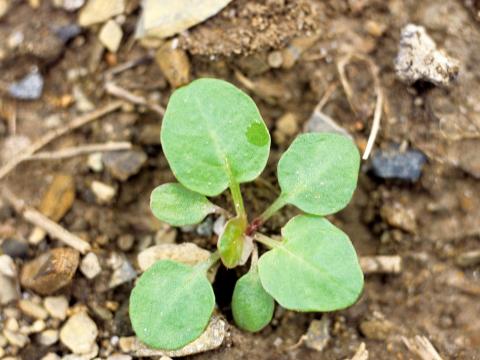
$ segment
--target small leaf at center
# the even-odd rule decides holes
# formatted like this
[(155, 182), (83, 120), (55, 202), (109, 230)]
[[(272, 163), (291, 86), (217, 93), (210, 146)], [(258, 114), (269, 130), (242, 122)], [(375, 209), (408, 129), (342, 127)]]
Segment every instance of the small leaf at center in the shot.
[(234, 268), (242, 262), (242, 258), (245, 242), (244, 234), (246, 227), (246, 220), (242, 217), (236, 217), (229, 220), (225, 225), (223, 233), (220, 236), (218, 240), (217, 247), (219, 251), (222, 262), (228, 268)]

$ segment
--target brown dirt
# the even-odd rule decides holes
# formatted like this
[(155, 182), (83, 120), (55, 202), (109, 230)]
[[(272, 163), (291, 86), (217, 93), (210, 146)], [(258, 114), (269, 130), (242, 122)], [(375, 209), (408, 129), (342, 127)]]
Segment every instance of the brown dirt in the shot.
[[(361, 148), (369, 135), (374, 96), (371, 78), (363, 62), (354, 62), (346, 69), (361, 111), (353, 113), (339, 82), (336, 64), (345, 55), (352, 52), (369, 56), (379, 69), (380, 82), (386, 96), (382, 126), (375, 149), (402, 143), (425, 152), (428, 158), (420, 180), (413, 184), (375, 179), (369, 172), (369, 161), (363, 163), (359, 187), (350, 206), (334, 217), (334, 221), (350, 236), (360, 255), (400, 255), (405, 262), (400, 275), (373, 275), (366, 278), (365, 291), (358, 303), (347, 310), (332, 313), (331, 340), (322, 354), (304, 347), (291, 348), (306, 331), (310, 321), (327, 315), (295, 313), (278, 308), (273, 323), (258, 334), (247, 334), (231, 326), (228, 339), (220, 349), (191, 357), (197, 359), (341, 359), (351, 358), (361, 342), (365, 342), (371, 359), (414, 359), (401, 340), (401, 336), (426, 335), (445, 359), (480, 359), (480, 266), (459, 267), (454, 260), (463, 252), (480, 248), (480, 173), (479, 169), (480, 99), (480, 24), (476, 18), (475, 2), (456, 0), (437, 1), (433, 0), (348, 0), (257, 1), (235, 0), (219, 14), (180, 37), (180, 44), (190, 55), (192, 77), (216, 76), (245, 87), (234, 72), (239, 70), (258, 86), (251, 93), (272, 133), (276, 128), (276, 121), (286, 112), (295, 113), (301, 128), (324, 93), (333, 84), (338, 85), (323, 110), (352, 134)], [(53, 149), (79, 144), (119, 140), (131, 141), (148, 154), (148, 161), (139, 174), (124, 182), (117, 181), (106, 171), (96, 175), (88, 169), (85, 158), (21, 164), (8, 179), (7, 184), (31, 205), (37, 206), (53, 175), (59, 172), (75, 175), (77, 193), (73, 207), (60, 224), (87, 239), (105, 259), (112, 251), (120, 252), (116, 241), (120, 235), (133, 234), (136, 244), (126, 254), (133, 263), (141, 243), (148, 241), (160, 228), (149, 213), (148, 197), (155, 185), (174, 180), (157, 141), (159, 116), (140, 108), (132, 107), (60, 139), (48, 148)], [(1, 61), (0, 86), (37, 65), (45, 78), (45, 88), (41, 101), (16, 102), (3, 95), (1, 101), (17, 109), (17, 133), (35, 139), (48, 130), (48, 115), (59, 114), (61, 123), (70, 119), (78, 112), (68, 100), (75, 86), (80, 86), (96, 107), (110, 98), (103, 90), (103, 76), (110, 66), (148, 54), (131, 37), (138, 13), (127, 16), (124, 30), (129, 37), (117, 55), (95, 55), (98, 47), (94, 30), (89, 30), (66, 45), (58, 58), (52, 50), (24, 51)], [(459, 81), (447, 90), (423, 84), (408, 86), (396, 80), (393, 65), (401, 29), (408, 21), (424, 25), (440, 47), (461, 62)], [(70, 304), (86, 304), (100, 329), (100, 348), (113, 335), (126, 336), (132, 333), (124, 312), (131, 283), (112, 290), (104, 289), (108, 272), (91, 283), (78, 273), (71, 287), (64, 291), (70, 298)], [(6, 19), (0, 21), (0, 38), (29, 23), (43, 29), (46, 25), (75, 21), (75, 16), (52, 8), (46, 0), (38, 10), (17, 1)], [(154, 62), (149, 62), (117, 76), (118, 83), (147, 97), (156, 95), (165, 106), (172, 90)], [(276, 194), (275, 169), (279, 157), (292, 139), (274, 144), (268, 167), (261, 178), (275, 185), (273, 189), (262, 182), (245, 185), (250, 214), (258, 214)], [(319, 37), (295, 65), (287, 69), (270, 69), (264, 60), (271, 50), (281, 50), (295, 38), (315, 34)], [(10, 228), (17, 239), (27, 238), (32, 228), (0, 201), (0, 222), (3, 231)], [(97, 205), (89, 185), (95, 179), (114, 185), (120, 192), (111, 206)], [(380, 209), (394, 205), (413, 214), (414, 230), (392, 224)], [(216, 283), (221, 311), (231, 321), (227, 301), (235, 274), (225, 272)], [(29, 344), (19, 355), (25, 359), (35, 359), (49, 350), (64, 353), (66, 349), (58, 345), (48, 349)], [(216, 240), (178, 231), (177, 242), (189, 240), (210, 250)], [(103, 319), (91, 309), (111, 300), (120, 306), (111, 319)], [(287, 209), (266, 225), (273, 234), (295, 210)], [(30, 246), (28, 259), (60, 244), (49, 238), (37, 248)], [(389, 331), (382, 335), (364, 330), (373, 318), (382, 324), (389, 323)], [(84, 76), (71, 81), (66, 79), (67, 71), (83, 67), (90, 71)], [(384, 28), (381, 34), (372, 35), (368, 30), (369, 20)], [(0, 128), (0, 146), (9, 134)]]

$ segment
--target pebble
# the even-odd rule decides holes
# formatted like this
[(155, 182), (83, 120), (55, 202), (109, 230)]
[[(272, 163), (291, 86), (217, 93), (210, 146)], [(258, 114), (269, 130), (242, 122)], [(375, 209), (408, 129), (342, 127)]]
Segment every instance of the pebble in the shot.
[(305, 132), (319, 132), (334, 133), (338, 134), (343, 135), (351, 139), (353, 139), (351, 135), (344, 128), (339, 125), (330, 117), (321, 111), (316, 108), (310, 117), (305, 124), (304, 128)]
[(80, 26), (87, 27), (95, 24), (102, 23), (120, 14), (124, 13), (125, 9), (125, 0), (111, 0), (107, 1), (103, 0), (89, 0), (85, 7), (84, 6), (80, 12), (78, 22)]
[(25, 299), (18, 301), (18, 306), (21, 311), (26, 315), (33, 318), (38, 319), (44, 320), (48, 317), (48, 313), (42, 306), (31, 301), (26, 299)]
[(226, 322), (221, 318), (214, 315), (206, 329), (199, 338), (184, 347), (180, 349), (171, 351), (163, 350), (158, 350), (149, 348), (140, 342), (134, 337), (120, 339), (120, 346), (123, 347), (135, 357), (145, 357), (160, 356), (179, 357), (186, 356), (200, 353), (216, 349), (223, 343), (226, 333)]
[(69, 306), (67, 298), (64, 296), (51, 296), (45, 298), (43, 303), (45, 308), (50, 315), (52, 317), (56, 319), (65, 320), (67, 315), (68, 306)]
[(331, 338), (330, 333), (331, 320), (327, 315), (323, 315), (321, 320), (314, 320), (310, 323), (309, 327), (305, 336), (305, 345), (309, 348), (320, 352), (327, 346)]
[(36, 70), (34, 70), (18, 81), (13, 83), (9, 85), (8, 90), (9, 94), (13, 97), (17, 99), (24, 100), (35, 100), (40, 98), (43, 90), (44, 82), (42, 75)]
[[(72, 176), (64, 174), (56, 174), (46, 192), (43, 196), (39, 209), (41, 213), (56, 222), (60, 221), (63, 217), (71, 208), (75, 199), (75, 183)], [(35, 228), (29, 237), (29, 242), (33, 244), (38, 244), (44, 239), (46, 232), (40, 228)]]
[(11, 4), (11, 0), (0, 0), (0, 19), (5, 16), (8, 11), (10, 8)]
[(114, 288), (120, 285), (133, 280), (136, 279), (137, 275), (136, 271), (130, 263), (126, 258), (122, 256), (121, 258), (122, 260), (121, 265), (115, 268), (110, 279), (109, 284), (110, 289)]
[(41, 332), (37, 337), (37, 341), (42, 345), (46, 346), (50, 346), (54, 344), (58, 341), (59, 337), (59, 331), (54, 329), (49, 329)]
[(116, 189), (113, 187), (105, 183), (98, 181), (94, 180), (91, 184), (91, 189), (95, 195), (95, 196), (97, 200), (100, 204), (107, 204), (111, 202), (112, 201), (116, 194)]
[(44, 356), (40, 359), (43, 360), (61, 360), (61, 359), (57, 354), (50, 352), (51, 353), (48, 353)]
[(65, 43), (69, 42), (71, 40), (77, 36), (82, 33), (82, 29), (76, 24), (69, 24), (62, 26), (56, 27), (55, 26), (54, 31), (58, 38), (59, 38)]
[(82, 311), (71, 316), (63, 326), (60, 331), (60, 341), (75, 354), (85, 354), (90, 353), (96, 344), (95, 342), (98, 334), (98, 330), (95, 323), (86, 313)]
[(110, 20), (104, 24), (99, 33), (99, 39), (102, 44), (111, 52), (116, 53), (120, 45), (123, 35), (122, 28), (114, 20)]
[(390, 321), (383, 319), (373, 319), (369, 320), (361, 321), (360, 327), (361, 333), (369, 339), (378, 340), (386, 340), (388, 336), (392, 333), (394, 329), (394, 325)]
[[(24, 265), (21, 272), (20, 281), (23, 286), (43, 295), (49, 295), (66, 286), (70, 283), (75, 273), (79, 263), (79, 255), (78, 251), (68, 248), (56, 248), (40, 255), (33, 260)], [(44, 270), (48, 268), (48, 273)]]
[(29, 342), (29, 338), (26, 335), (6, 329), (3, 329), (3, 334), (7, 340), (11, 345), (16, 346), (20, 348), (22, 348)]
[(216, 14), (233, 0), (194, 0), (177, 0), (173, 2), (160, 2), (157, 0), (144, 0), (142, 14), (137, 24), (136, 38), (151, 36), (162, 38), (166, 38), (182, 32)]
[(269, 53), (267, 59), (268, 63), (271, 68), (279, 68), (282, 66), (283, 62), (283, 56), (281, 52), (279, 51), (273, 51)]
[(293, 113), (287, 112), (278, 119), (276, 123), (276, 129), (273, 134), (274, 137), (277, 144), (282, 144), (286, 142), (290, 138), (298, 132), (298, 125), (297, 120), (298, 122), (297, 116)]
[(72, 94), (73, 95), (75, 102), (75, 106), (77, 110), (84, 113), (87, 112), (94, 110), (95, 106), (88, 98), (85, 94), (84, 92), (78, 84), (73, 85)]
[(176, 46), (177, 40), (173, 40), (166, 43), (159, 48), (155, 56), (155, 60), (160, 69), (172, 87), (177, 88), (190, 82), (190, 62), (185, 51)]
[(7, 239), (2, 243), (1, 248), (4, 254), (11, 256), (13, 258), (24, 258), (27, 256), (29, 248), (28, 244), (24, 241), (22, 241), (14, 239)]
[(16, 266), (13, 260), (9, 255), (3, 254), (4, 255), (0, 255), (0, 274), (6, 276), (10, 278), (12, 278), (16, 277), (17, 273)]
[(129, 251), (132, 247), (135, 241), (135, 237), (133, 235), (129, 234), (123, 234), (125, 235), (121, 235), (117, 240), (117, 244), (119, 248), (123, 251)]
[(36, 320), (29, 326), (21, 326), (23, 327), (19, 331), (25, 335), (27, 335), (39, 333), (44, 330), (45, 330), (46, 326), (46, 325), (45, 321), (41, 320)]
[(212, 236), (213, 232), (213, 225), (214, 223), (212, 218), (211, 217), (207, 217), (203, 222), (196, 227), (196, 233), (200, 236), (206, 237), (209, 238)]
[(94, 278), (101, 273), (101, 268), (100, 263), (96, 254), (92, 252), (90, 252), (82, 259), (80, 267), (80, 271), (90, 280)]
[(226, 220), (224, 216), (222, 215), (216, 219), (213, 225), (213, 232), (218, 236), (220, 236), (223, 232), (225, 226)]
[(417, 225), (416, 221), (415, 212), (411, 209), (407, 208), (399, 203), (395, 202), (396, 203), (388, 203), (382, 206), (380, 213), (382, 217), (389, 225), (403, 230), (409, 232), (413, 234), (417, 232)]
[(448, 56), (443, 52), (437, 49), (436, 45), (432, 38), (428, 35), (424, 27), (413, 24), (408, 24), (402, 29), (398, 54), (395, 63), (396, 74), (401, 81), (411, 84), (419, 80), (427, 81), (439, 86), (446, 86), (453, 82), (457, 77), (459, 72), (459, 61)]
[(0, 274), (0, 305), (6, 305), (12, 301), (17, 300), (20, 296), (20, 292), (15, 278), (13, 278)]
[(84, 6), (85, 2), (85, 0), (63, 0), (62, 3), (62, 7), (66, 10), (72, 12), (77, 10)]
[(114, 354), (107, 357), (107, 360), (132, 360), (132, 357), (128, 355), (122, 354)]
[(460, 254), (456, 257), (456, 264), (462, 267), (467, 267), (474, 266), (478, 264), (480, 264), (480, 250), (472, 250), (470, 251), (464, 252)]
[(381, 150), (375, 153), (372, 158), (372, 168), (373, 172), (377, 177), (385, 179), (394, 179), (405, 180), (415, 182), (420, 178), (426, 159), (425, 155), (421, 152), (417, 150), (409, 150), (402, 152), (393, 149), (386, 151)]
[(105, 166), (112, 176), (122, 181), (126, 181), (130, 177), (138, 173), (145, 162), (146, 162), (147, 158), (146, 154), (140, 150), (131, 150), (127, 151), (120, 151), (110, 152), (103, 154), (102, 158)]
[(102, 172), (104, 168), (102, 160), (102, 153), (93, 153), (88, 156), (87, 163), (88, 167), (94, 172), (98, 173)]
[(160, 260), (165, 260), (167, 259), (175, 261), (188, 265), (195, 265), (208, 259), (210, 255), (209, 251), (203, 249), (192, 243), (184, 243), (180, 244), (162, 244), (147, 248), (139, 253), (137, 258), (138, 264), (142, 272), (145, 271), (156, 262)]

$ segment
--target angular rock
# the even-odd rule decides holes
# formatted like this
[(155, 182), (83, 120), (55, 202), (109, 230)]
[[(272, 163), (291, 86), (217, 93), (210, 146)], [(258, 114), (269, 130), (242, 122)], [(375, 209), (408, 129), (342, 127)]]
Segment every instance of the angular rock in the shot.
[(10, 330), (4, 329), (3, 334), (7, 340), (10, 344), (17, 347), (22, 348), (29, 342), (29, 338), (25, 335), (18, 332), (15, 332)]
[(201, 22), (214, 15), (224, 8), (224, 7), (233, 0), (180, 0), (164, 2), (160, 2), (156, 0), (144, 0), (142, 14), (137, 25), (136, 37), (141, 38), (147, 36), (152, 36), (161, 38), (165, 38), (179, 33)]
[(43, 77), (38, 71), (34, 70), (23, 78), (18, 81), (13, 83), (8, 87), (8, 91), (11, 96), (17, 99), (22, 100), (35, 100), (40, 98), (42, 94), (44, 83)]
[(416, 217), (414, 211), (400, 204), (400, 203), (395, 202), (391, 204), (384, 204), (380, 210), (380, 213), (382, 217), (388, 224), (392, 226), (403, 230), (412, 233), (416, 233), (417, 229)]
[(408, 150), (404, 152), (399, 152), (398, 150), (392, 149), (393, 150), (385, 151), (381, 150), (375, 153), (372, 158), (372, 169), (374, 174), (378, 177), (386, 179), (397, 179), (415, 182), (420, 178), (423, 167), (426, 161), (425, 155), (421, 152), (417, 150)]
[(160, 47), (155, 56), (155, 61), (170, 84), (174, 89), (190, 82), (190, 63), (187, 55), (185, 51), (177, 47), (178, 41), (173, 40), (166, 43)]
[(399, 50), (395, 63), (396, 73), (400, 80), (410, 84), (416, 81), (421, 80), (427, 81), (440, 86), (447, 86), (457, 78), (459, 71), (459, 61), (450, 57), (440, 50), (438, 50), (434, 41), (426, 32), (425, 27), (409, 24), (402, 29)]
[(54, 296), (52, 297), (46, 297), (44, 300), (44, 306), (48, 313), (54, 318), (62, 320), (66, 319), (68, 307), (69, 306), (67, 298), (64, 296)]
[(56, 248), (42, 254), (33, 260), (25, 264), (22, 269), (20, 279), (22, 286), (31, 289), (40, 294), (45, 295), (49, 295), (66, 286), (70, 283), (75, 273), (79, 263), (79, 252), (69, 248)]
[(133, 267), (127, 259), (121, 256), (122, 260), (121, 265), (115, 268), (110, 279), (109, 288), (114, 288), (120, 285), (133, 280), (137, 277), (137, 273)]
[(79, 15), (78, 23), (81, 26), (87, 27), (95, 24), (104, 22), (117, 15), (122, 14), (125, 10), (125, 0), (89, 0), (85, 7), (83, 7)]
[(305, 132), (319, 132), (336, 133), (347, 137), (353, 139), (351, 135), (344, 128), (339, 125), (330, 117), (321, 111), (316, 108), (309, 119), (305, 124), (304, 129)]
[(0, 273), (0, 305), (6, 305), (12, 301), (17, 300), (20, 296), (20, 292), (15, 279), (6, 276)]
[(42, 345), (46, 346), (50, 346), (54, 344), (58, 341), (59, 337), (59, 331), (54, 329), (49, 329), (41, 332), (37, 337), (37, 341)]
[(145, 162), (146, 162), (147, 158), (146, 154), (140, 150), (132, 150), (130, 151), (123, 151), (109, 152), (104, 154), (102, 158), (105, 165), (108, 171), (116, 178), (122, 181), (126, 181), (130, 177), (138, 173)]
[(165, 350), (158, 350), (149, 348), (133, 337), (129, 339), (129, 344), (131, 355), (138, 357), (167, 356), (172, 357), (181, 357), (200, 353), (212, 350), (218, 348), (223, 343), (226, 333), (226, 322), (219, 317), (213, 316), (209, 324), (203, 334), (193, 342), (178, 350), (169, 351)]
[(378, 340), (386, 340), (389, 335), (393, 333), (394, 329), (394, 324), (387, 320), (383, 319), (372, 319), (363, 321), (360, 325), (360, 329), (363, 335), (369, 339)]
[(64, 325), (60, 331), (60, 341), (75, 354), (83, 355), (91, 352), (94, 347), (98, 333), (98, 329), (95, 323), (86, 313), (82, 311), (71, 316)]
[(80, 266), (80, 270), (85, 276), (86, 277), (91, 280), (92, 279), (99, 275), (102, 269), (100, 265), (100, 263), (96, 254), (91, 252), (90, 251), (82, 260)]
[(305, 336), (305, 344), (307, 347), (320, 352), (327, 346), (331, 338), (330, 333), (331, 320), (327, 315), (323, 315), (321, 320), (313, 320), (310, 324), (307, 332)]
[(99, 39), (102, 44), (111, 52), (116, 53), (120, 45), (123, 35), (121, 27), (114, 20), (110, 20), (104, 24), (100, 31), (99, 35)]

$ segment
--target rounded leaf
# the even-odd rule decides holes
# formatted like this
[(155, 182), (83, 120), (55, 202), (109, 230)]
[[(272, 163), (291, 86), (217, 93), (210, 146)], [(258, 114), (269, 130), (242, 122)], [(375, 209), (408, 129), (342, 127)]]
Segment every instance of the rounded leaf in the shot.
[(215, 79), (200, 79), (175, 91), (169, 101), (163, 120), (161, 132), (161, 141), (165, 155), (173, 172), (180, 183), (192, 190), (208, 196), (218, 195), (228, 187), (232, 180), (240, 183), (254, 180), (264, 168), (268, 159), (270, 144), (270, 136), (256, 105), (249, 96), (234, 86), (224, 81)]
[(285, 308), (298, 311), (332, 311), (345, 308), (351, 305), (358, 299), (363, 287), (363, 276), (355, 250), (347, 235), (324, 218), (308, 215), (299, 215), (290, 220), (282, 230), (284, 241), (277, 247), (267, 252), (259, 259), (258, 266), (260, 278), (263, 286), (270, 295)]
[(215, 212), (216, 207), (204, 196), (198, 193), (192, 191), (177, 183), (168, 183), (159, 186), (154, 189), (151, 195), (150, 202), (150, 206), (153, 213), (157, 218), (174, 226), (181, 226), (198, 224), (209, 214)]
[(247, 225), (245, 219), (241, 217), (236, 217), (231, 219), (225, 224), (224, 229), (217, 242), (217, 247), (223, 264), (228, 268), (233, 268), (241, 263), (244, 250), (245, 241), (244, 232)]
[(317, 215), (325, 215), (334, 213), (345, 207), (350, 200), (356, 187), (360, 162), (360, 155), (354, 143), (349, 139), (342, 135), (327, 133), (311, 133), (298, 136), (281, 158), (278, 165), (278, 178), (282, 193), (285, 202), (296, 206), (305, 212)]
[(257, 268), (255, 267), (237, 281), (233, 294), (232, 301), (232, 311), (235, 322), (241, 329), (252, 332), (259, 331), (269, 324), (272, 319), (274, 311), (274, 300), (264, 289), (260, 281)]
[(167, 350), (179, 349), (199, 337), (206, 327), (214, 308), (215, 299), (213, 289), (202, 270), (168, 260), (162, 260), (150, 267), (139, 279), (130, 296), (129, 313), (133, 328), (138, 338), (150, 347)]

